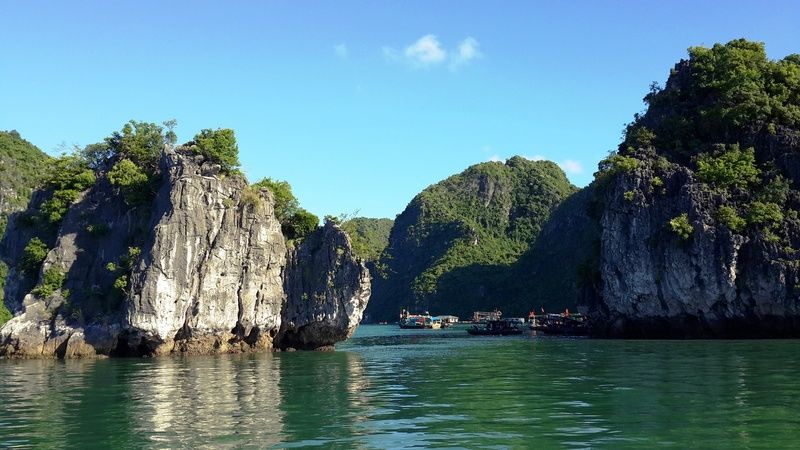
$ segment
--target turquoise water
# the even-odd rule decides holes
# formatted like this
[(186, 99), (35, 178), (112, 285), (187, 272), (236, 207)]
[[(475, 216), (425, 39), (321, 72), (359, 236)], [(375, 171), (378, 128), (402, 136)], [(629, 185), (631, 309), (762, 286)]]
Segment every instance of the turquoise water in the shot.
[(210, 357), (68, 361), (0, 361), (0, 447), (89, 448), (235, 448), (260, 447), (389, 448), (418, 447), (503, 448), (684, 448), (688, 447), (753, 448), (798, 447), (800, 442), (800, 341), (617, 341), (534, 337), (471, 337), (461, 328), (445, 330), (401, 330), (394, 326), (362, 326), (353, 338), (331, 353), (304, 352)]

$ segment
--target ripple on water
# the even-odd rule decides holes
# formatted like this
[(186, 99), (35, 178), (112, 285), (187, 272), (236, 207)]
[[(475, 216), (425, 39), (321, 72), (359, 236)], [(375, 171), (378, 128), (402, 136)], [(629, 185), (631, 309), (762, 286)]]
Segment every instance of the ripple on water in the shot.
[(800, 368), (799, 341), (615, 341), (541, 338), (528, 336), (503, 338), (469, 337), (462, 328), (434, 331), (401, 330), (390, 326), (364, 326), (336, 352), (90, 361), (0, 361), (0, 447), (212, 448), (271, 447), (407, 448), (412, 447), (496, 448), (551, 447), (595, 448), (690, 447), (783, 447), (795, 445), (800, 405), (800, 386), (795, 381)]

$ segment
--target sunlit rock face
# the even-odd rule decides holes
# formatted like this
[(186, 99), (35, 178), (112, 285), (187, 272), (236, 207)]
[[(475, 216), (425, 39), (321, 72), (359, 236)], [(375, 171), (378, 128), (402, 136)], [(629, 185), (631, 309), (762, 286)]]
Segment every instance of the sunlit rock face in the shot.
[(316, 349), (329, 348), (339, 341), (349, 338), (360, 322), (371, 293), (370, 274), (364, 262), (354, 257), (348, 234), (329, 221), (324, 227), (318, 229), (304, 240), (299, 247), (290, 251), (284, 279), (288, 300), (283, 310), (279, 346), (283, 348)]
[[(350, 336), (358, 325), (370, 294), (369, 275), (363, 263), (354, 257), (346, 234), (332, 223), (316, 231), (296, 248), (289, 251), (274, 212), (274, 200), (268, 191), (253, 192), (240, 176), (219, 176), (219, 167), (183, 148), (165, 150), (161, 159), (162, 179), (155, 201), (144, 210), (126, 211), (119, 206), (122, 200), (102, 179), (71, 206), (38, 276), (40, 280), (51, 266), (65, 273), (64, 288), (43, 300), (29, 293), (17, 301), (16, 316), (0, 330), (0, 357), (84, 357), (126, 355), (200, 354), (270, 350), (278, 340), (296, 348), (325, 348)], [(123, 296), (114, 304), (107, 297), (117, 275), (106, 270), (109, 263), (122, 260), (137, 235), (142, 243)], [(19, 283), (10, 277), (5, 289), (17, 298), (34, 286), (20, 277)], [(10, 254), (20, 254), (27, 240), (7, 236), (7, 241), (16, 243)], [(91, 224), (102, 222), (106, 231), (102, 236), (91, 235)], [(12, 266), (19, 261), (7, 257)]]

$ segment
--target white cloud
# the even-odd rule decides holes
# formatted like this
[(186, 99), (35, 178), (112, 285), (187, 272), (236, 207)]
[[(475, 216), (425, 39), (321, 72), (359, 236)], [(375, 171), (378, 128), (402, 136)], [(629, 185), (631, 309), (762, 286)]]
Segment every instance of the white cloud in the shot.
[(583, 168), (580, 162), (575, 160), (567, 159), (558, 165), (566, 172), (570, 174), (579, 174), (583, 172)]
[(455, 70), (484, 55), (479, 50), (479, 42), (472, 37), (468, 37), (461, 41), (456, 49), (450, 50), (446, 49), (434, 34), (428, 34), (421, 37), (401, 51), (389, 46), (383, 46), (381, 50), (385, 60), (389, 62), (402, 62), (414, 67), (420, 68), (437, 66), (446, 64), (451, 70)]
[(338, 44), (333, 47), (335, 55), (340, 58), (344, 59), (348, 57), (349, 55), (349, 51), (346, 45), (347, 44), (342, 43)]
[(502, 162), (505, 160), (498, 155), (496, 154), (494, 155), (492, 155), (488, 160), (488, 161), (493, 162)]
[(435, 35), (429, 34), (420, 38), (414, 43), (407, 47), (404, 52), (405, 57), (417, 64), (424, 66), (441, 63), (447, 58), (447, 52), (442, 48), (440, 43)]
[(479, 49), (479, 44), (477, 40), (471, 37), (468, 37), (459, 44), (457, 51), (451, 58), (450, 69), (453, 70), (483, 56)]
[(549, 159), (544, 156), (539, 154), (538, 154), (525, 158), (533, 161), (539, 161), (545, 160)]

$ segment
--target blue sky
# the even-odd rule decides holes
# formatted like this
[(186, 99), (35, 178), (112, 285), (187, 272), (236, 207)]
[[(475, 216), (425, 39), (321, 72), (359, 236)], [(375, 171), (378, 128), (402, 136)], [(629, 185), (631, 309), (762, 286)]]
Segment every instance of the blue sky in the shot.
[(61, 143), (83, 145), (98, 141), (130, 119), (159, 122), (175, 117), (180, 141), (189, 140), (201, 128), (231, 127), (237, 131), (243, 168), (251, 182), (266, 176), (289, 180), (302, 204), (317, 215), (351, 213), (374, 217), (395, 217), (418, 191), (475, 163), (516, 155), (550, 159), (561, 164), (576, 185), (587, 185), (598, 161), (619, 143), (622, 126), (644, 107), (641, 100), (652, 80), (663, 83), (672, 65), (686, 55), (686, 48), (744, 37), (765, 42), (772, 58), (800, 52), (800, 2), (592, 1), (511, 2), (432, 1), (296, 2), (236, 1), (41, 2), (4, 2), (0, 8), (0, 90), (0, 129), (15, 129), (46, 152), (57, 154)]

